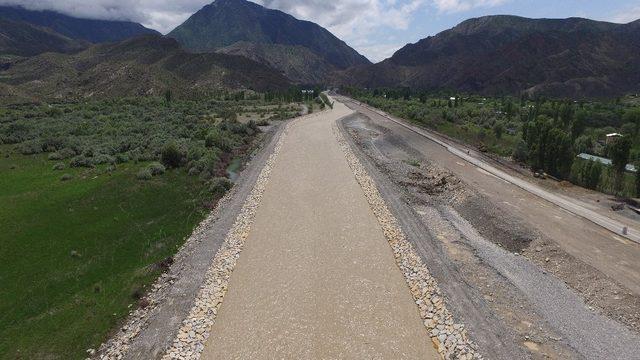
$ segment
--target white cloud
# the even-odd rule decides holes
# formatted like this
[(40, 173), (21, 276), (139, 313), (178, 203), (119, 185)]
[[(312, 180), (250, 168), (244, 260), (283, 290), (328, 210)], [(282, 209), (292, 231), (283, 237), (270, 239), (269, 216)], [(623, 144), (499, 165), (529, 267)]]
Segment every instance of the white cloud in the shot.
[[(253, 0), (267, 7), (282, 10), (298, 18), (315, 22), (326, 28), (355, 48), (374, 60), (378, 60), (391, 54), (393, 45), (388, 41), (379, 39), (376, 35), (385, 30), (394, 31), (407, 30), (418, 15), (429, 11), (454, 12), (469, 10), (476, 7), (487, 7), (499, 5), (510, 0), (347, 0), (337, 1), (315, 0)], [(69, 15), (80, 17), (114, 20), (127, 20), (139, 22), (148, 27), (153, 28), (163, 33), (167, 33), (212, 0), (0, 0), (0, 5), (21, 5), (32, 10), (53, 10)]]
[(618, 23), (624, 24), (635, 21), (640, 19), (640, 6), (635, 6), (630, 8), (629, 8), (619, 12), (613, 15), (609, 20), (613, 22)]
[(469, 10), (480, 7), (493, 7), (501, 5), (509, 1), (510, 0), (433, 0), (433, 4), (440, 12), (444, 12), (448, 13), (468, 11)]
[(365, 45), (355, 47), (360, 53), (365, 54), (370, 60), (374, 62), (378, 62), (388, 58), (392, 56), (396, 51), (405, 45), (404, 43), (391, 43), (387, 44), (383, 44)]
[(204, 0), (182, 0), (178, 1), (170, 0), (0, 0), (0, 5), (19, 5), (31, 10), (53, 10), (65, 14), (77, 17), (110, 20), (126, 20), (138, 22), (166, 33), (175, 27), (208, 2)]
[(421, 11), (425, 12), (430, 0), (351, 0), (330, 2), (321, 0), (296, 1), (292, 0), (257, 0), (257, 2), (270, 8), (275, 8), (291, 14), (298, 18), (315, 22), (327, 29), (373, 61), (379, 61), (389, 56), (404, 44), (396, 44), (380, 43), (380, 39), (376, 38), (376, 32), (386, 29), (393, 30), (404, 30), (408, 29), (412, 21)]

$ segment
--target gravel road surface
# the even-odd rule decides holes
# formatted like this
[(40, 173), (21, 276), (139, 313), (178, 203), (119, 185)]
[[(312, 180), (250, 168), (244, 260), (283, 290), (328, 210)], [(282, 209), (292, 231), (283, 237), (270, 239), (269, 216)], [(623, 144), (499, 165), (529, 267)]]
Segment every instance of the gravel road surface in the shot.
[(352, 112), (338, 102), (333, 109), (293, 123), (288, 132), (255, 216), (254, 222), (229, 283), (229, 287), (202, 355), (203, 359), (299, 358), (342, 358), (437, 359), (437, 354), (388, 243), (332, 132), (332, 122)]

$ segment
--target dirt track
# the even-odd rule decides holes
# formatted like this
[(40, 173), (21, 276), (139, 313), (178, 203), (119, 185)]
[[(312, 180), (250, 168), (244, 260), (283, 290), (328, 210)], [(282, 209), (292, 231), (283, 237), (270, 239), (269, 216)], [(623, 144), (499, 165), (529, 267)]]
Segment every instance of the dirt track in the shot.
[(284, 143), (257, 212), (243, 251), (229, 283), (229, 288), (203, 353), (203, 359), (300, 358), (345, 358), (434, 359), (438, 357), (406, 284), (379, 225), (349, 167), (332, 131), (332, 122), (351, 112), (345, 107), (337, 103), (334, 109), (292, 124), (286, 135)]

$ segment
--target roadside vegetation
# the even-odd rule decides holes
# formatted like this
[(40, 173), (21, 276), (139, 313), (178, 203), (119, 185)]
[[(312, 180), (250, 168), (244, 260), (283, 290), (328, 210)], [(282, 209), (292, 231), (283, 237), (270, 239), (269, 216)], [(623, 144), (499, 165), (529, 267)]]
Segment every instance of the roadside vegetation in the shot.
[[(489, 97), (461, 94), (416, 92), (405, 88), (400, 89), (346, 90), (351, 96), (363, 102), (476, 147), (482, 151), (512, 159), (528, 166), (538, 175), (546, 174), (561, 180), (570, 181), (578, 185), (610, 194), (627, 197), (640, 197), (640, 178), (624, 169), (628, 163), (640, 168), (640, 106), (637, 95), (606, 101), (579, 101), (501, 97)], [(583, 153), (613, 160), (611, 166), (576, 157)], [(622, 137), (607, 139), (606, 134), (620, 133)]]
[(175, 100), (168, 91), (162, 98), (132, 98), (76, 103), (15, 105), (0, 108), (0, 281), (0, 358), (47, 359), (80, 359), (86, 357), (86, 349), (97, 347), (134, 307), (145, 306), (141, 299), (154, 279), (172, 263), (172, 257), (193, 229), (232, 185), (227, 174), (238, 171), (242, 160), (260, 139), (260, 126), (295, 116), (300, 110), (299, 102), (313, 101), (314, 97), (298, 97), (296, 93), (264, 94), (224, 93), (197, 101)]

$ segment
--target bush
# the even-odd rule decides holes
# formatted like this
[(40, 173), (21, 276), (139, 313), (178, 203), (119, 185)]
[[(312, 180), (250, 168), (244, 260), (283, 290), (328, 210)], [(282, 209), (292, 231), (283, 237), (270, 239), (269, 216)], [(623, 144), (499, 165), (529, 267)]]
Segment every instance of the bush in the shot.
[(129, 162), (130, 160), (129, 156), (126, 154), (118, 153), (120, 154), (116, 154), (115, 159), (115, 163), (118, 164), (123, 164)]
[(142, 168), (144, 169), (140, 169), (136, 176), (138, 180), (151, 180), (153, 176), (150, 169), (146, 168)]
[(84, 167), (87, 168), (91, 168), (94, 166), (92, 160), (82, 155), (80, 155), (73, 158), (70, 163), (70, 166), (74, 168)]
[(103, 154), (99, 154), (94, 157), (92, 161), (94, 165), (109, 164), (115, 164), (116, 162), (115, 158), (109, 155)]
[(216, 167), (218, 165), (219, 159), (214, 153), (208, 153), (202, 157), (198, 160), (190, 163), (189, 171), (189, 175), (193, 176), (202, 175), (205, 179), (209, 177), (211, 173)]
[(29, 155), (38, 154), (43, 152), (42, 148), (42, 144), (40, 142), (32, 140), (33, 141), (28, 141), (23, 143), (18, 147), (18, 151), (23, 155)]
[(215, 147), (220, 149), (224, 151), (228, 151), (231, 149), (232, 145), (231, 141), (226, 137), (218, 130), (214, 130), (209, 132), (205, 140), (205, 145), (208, 147)]
[(183, 156), (177, 146), (174, 142), (169, 142), (163, 149), (161, 153), (161, 162), (166, 166), (170, 168), (177, 168), (181, 166)]
[(54, 153), (50, 153), (48, 156), (48, 160), (63, 160), (63, 158), (59, 153), (55, 152)]
[(57, 163), (53, 166), (53, 170), (56, 170), (57, 171), (65, 169), (66, 167), (64, 163)]
[(513, 156), (513, 159), (519, 162), (525, 163), (528, 159), (528, 155), (529, 151), (526, 142), (521, 139), (519, 139), (515, 145), (512, 156)]
[(61, 155), (63, 159), (67, 159), (77, 155), (78, 154), (74, 149), (70, 148), (64, 148), (60, 150), (57, 153)]
[(164, 174), (166, 170), (165, 166), (161, 164), (156, 162), (157, 163), (153, 163), (148, 166), (148, 169), (152, 175), (153, 176), (155, 176)]
[(221, 177), (217, 177), (209, 181), (209, 191), (215, 196), (222, 197), (228, 191), (233, 187), (233, 183), (226, 178)]
[(63, 175), (62, 176), (60, 179), (62, 181), (68, 181), (73, 179), (73, 176), (70, 174), (67, 173)]

